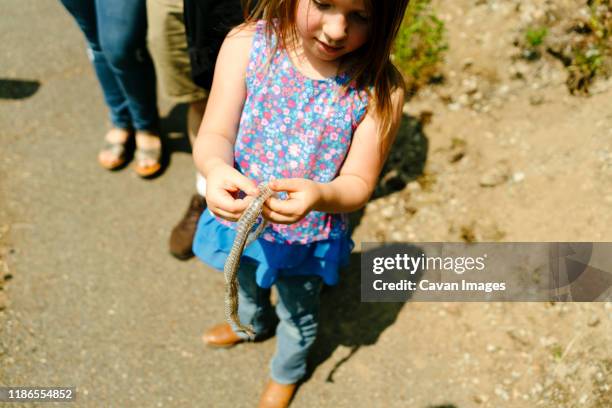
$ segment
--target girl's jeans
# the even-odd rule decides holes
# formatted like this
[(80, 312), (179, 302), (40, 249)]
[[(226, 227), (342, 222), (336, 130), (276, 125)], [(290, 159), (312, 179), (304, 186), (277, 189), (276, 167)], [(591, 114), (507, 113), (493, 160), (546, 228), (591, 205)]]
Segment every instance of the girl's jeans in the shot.
[(85, 36), (88, 44), (90, 58), (102, 88), (106, 103), (109, 107), (111, 120), (114, 126), (126, 129), (157, 130), (159, 118), (157, 109), (155, 71), (146, 46), (146, 36), (147, 26), (145, 0), (60, 0), (68, 11), (72, 14)]
[[(256, 333), (256, 339), (265, 337), (273, 330), (277, 320), (280, 320), (276, 329), (277, 344), (275, 353), (270, 364), (270, 375), (273, 380), (282, 384), (292, 384), (297, 382), (306, 374), (306, 360), (308, 352), (316, 337), (318, 325), (319, 297), (322, 286), (322, 279), (318, 276), (299, 276), (283, 277), (279, 276), (275, 283), (278, 294), (278, 301), (276, 305), (276, 316), (270, 301), (270, 289), (261, 288), (256, 284), (255, 277), (256, 264), (243, 261), (238, 272), (239, 292), (239, 316), (241, 323), (253, 325)], [(238, 333), (242, 338), (247, 337), (242, 333)]]

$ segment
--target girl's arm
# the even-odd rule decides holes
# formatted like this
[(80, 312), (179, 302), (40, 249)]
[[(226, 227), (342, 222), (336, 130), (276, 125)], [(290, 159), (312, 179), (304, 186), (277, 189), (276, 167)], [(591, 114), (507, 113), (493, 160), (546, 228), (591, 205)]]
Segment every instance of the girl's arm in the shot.
[(203, 119), (193, 149), (193, 157), (197, 168), (207, 179), (207, 189), (206, 196), (208, 206), (212, 212), (224, 218), (236, 221), (251, 199), (235, 199), (232, 193), (242, 190), (249, 194), (256, 194), (257, 189), (254, 183), (234, 169), (234, 144), (246, 95), (245, 79), (254, 30), (253, 26), (241, 26), (232, 30), (226, 38), (218, 54), (213, 81)]
[(404, 100), (404, 91), (398, 88), (392, 95), (393, 113), (393, 119), (388, 141), (385, 150), (381, 151), (379, 141), (382, 136), (379, 132), (380, 119), (372, 108), (360, 124), (354, 134), (350, 149), (338, 176), (329, 183), (319, 183), (305, 179), (285, 179), (275, 180), (272, 184), (272, 188), (277, 191), (287, 191), (289, 195), (289, 200), (282, 200), (275, 198), (270, 198), (264, 208), (264, 215), (272, 222), (289, 224), (297, 221), (304, 217), (308, 212), (313, 210), (331, 213), (338, 213), (351, 212), (363, 207), (369, 199), (375, 188), (379, 175), (400, 125)]
[(355, 131), (349, 152), (338, 176), (332, 182), (325, 184), (319, 184), (320, 196), (313, 209), (324, 212), (335, 213), (351, 212), (359, 209), (366, 205), (376, 186), (379, 175), (398, 131), (402, 116), (402, 110), (404, 102), (404, 92), (399, 88), (391, 96), (393, 107), (393, 119), (388, 141), (384, 150), (379, 147), (379, 140), (382, 136), (378, 130), (380, 121), (375, 112), (369, 112)]

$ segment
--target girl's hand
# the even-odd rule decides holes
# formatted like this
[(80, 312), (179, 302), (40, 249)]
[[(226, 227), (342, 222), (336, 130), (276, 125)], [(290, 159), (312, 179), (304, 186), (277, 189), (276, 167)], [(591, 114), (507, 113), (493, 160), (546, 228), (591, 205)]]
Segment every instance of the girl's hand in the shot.
[(315, 206), (321, 197), (321, 193), (319, 184), (311, 180), (300, 178), (292, 178), (290, 179), (279, 179), (271, 181), (269, 185), (272, 190), (276, 192), (285, 191), (288, 193), (288, 200), (282, 200), (275, 197), (270, 197), (264, 204), (262, 215), (271, 222), (282, 224), (292, 224), (304, 218)]
[[(216, 215), (230, 221), (237, 221), (240, 217), (242, 213), (253, 199), (251, 196), (257, 195), (258, 191), (255, 183), (227, 164), (223, 163), (217, 165), (210, 170), (207, 175), (206, 199), (208, 208)], [(237, 198), (240, 189), (248, 195), (243, 199)]]

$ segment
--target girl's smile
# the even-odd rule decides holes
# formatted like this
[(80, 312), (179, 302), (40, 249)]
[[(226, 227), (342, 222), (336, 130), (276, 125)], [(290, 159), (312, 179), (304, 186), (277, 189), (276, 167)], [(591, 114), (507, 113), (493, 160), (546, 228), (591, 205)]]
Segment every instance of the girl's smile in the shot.
[(333, 56), (337, 54), (341, 51), (343, 47), (335, 47), (331, 46), (320, 40), (316, 39), (315, 40), (322, 51), (331, 56)]

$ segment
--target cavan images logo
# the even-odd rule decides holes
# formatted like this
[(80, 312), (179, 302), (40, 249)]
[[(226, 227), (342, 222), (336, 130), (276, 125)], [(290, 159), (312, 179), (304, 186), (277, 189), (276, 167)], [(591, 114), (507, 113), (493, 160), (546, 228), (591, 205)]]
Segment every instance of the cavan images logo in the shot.
[(550, 296), (552, 301), (575, 301), (582, 302), (595, 301), (612, 287), (612, 265), (610, 265), (610, 243), (596, 243), (582, 242), (568, 243), (549, 243), (549, 266), (551, 275), (550, 284)]
[(362, 283), (362, 301), (460, 301), (546, 301), (569, 302), (599, 302), (612, 300), (612, 242), (509, 242), (505, 243), (429, 243), (409, 244), (393, 243), (382, 245), (375, 243), (362, 243), (361, 271)]

